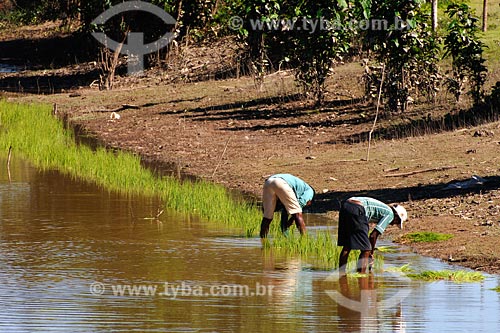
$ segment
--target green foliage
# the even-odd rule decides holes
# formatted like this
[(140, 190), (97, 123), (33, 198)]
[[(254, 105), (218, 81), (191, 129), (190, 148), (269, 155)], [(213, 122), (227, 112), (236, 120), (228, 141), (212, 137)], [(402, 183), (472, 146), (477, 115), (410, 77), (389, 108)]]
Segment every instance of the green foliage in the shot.
[(419, 273), (413, 273), (407, 274), (408, 277), (419, 280), (429, 281), (448, 280), (459, 283), (462, 282), (480, 282), (484, 280), (484, 275), (479, 272), (458, 270), (458, 271), (443, 270), (441, 271), (426, 271)]
[(321, 1), (309, 2), (298, 0), (272, 1), (256, 0), (238, 1), (236, 13), (243, 19), (244, 25), (239, 33), (244, 39), (248, 47), (251, 64), (257, 81), (260, 86), (264, 75), (271, 68), (280, 68), (282, 64), (293, 67), (296, 71), (297, 82), (303, 87), (305, 93), (311, 96), (319, 105), (323, 102), (325, 90), (325, 81), (331, 73), (336, 62), (341, 61), (349, 51), (356, 31), (351, 25), (345, 23), (355, 19), (363, 18), (369, 16), (370, 0), (342, 1)]
[(484, 97), (483, 86), (486, 79), (487, 67), (484, 65), (483, 50), (485, 46), (480, 40), (477, 34), (479, 30), (478, 23), (478, 19), (472, 13), (470, 8), (466, 3), (449, 5), (446, 12), (451, 20), (447, 29), (447, 35), (445, 38), (445, 56), (452, 56), (452, 75), (447, 78), (447, 82), (448, 90), (453, 93), (458, 101), (463, 93), (467, 81), (470, 81), (471, 88), (469, 93), (472, 97), (475, 105), (480, 103)]
[(376, 250), (383, 253), (396, 253), (398, 251), (396, 247), (392, 246), (378, 246), (380, 247), (376, 247)]
[[(369, 58), (365, 64), (366, 72), (364, 76), (366, 96), (376, 97), (382, 76), (381, 68), (385, 68), (385, 77), (382, 94), (390, 111), (405, 111), (410, 103), (422, 97), (430, 101), (434, 100), (443, 80), (438, 65), (441, 41), (438, 35), (431, 31), (429, 14), (430, 9), (424, 0), (347, 0), (334, 1), (271, 0), (149, 0), (162, 8), (176, 19), (175, 31), (177, 41), (187, 38), (196, 42), (215, 36), (235, 34), (247, 45), (242, 61), (247, 60), (258, 86), (262, 87), (265, 74), (285, 66), (296, 70), (296, 80), (303, 88), (305, 93), (320, 104), (325, 100), (326, 80), (333, 72), (335, 65), (350, 56), (368, 50)], [(482, 87), (486, 78), (486, 68), (483, 56), (484, 44), (478, 39), (478, 20), (472, 15), (468, 6), (461, 1), (452, 0), (438, 3), (442, 6), (447, 3), (448, 27), (445, 42), (445, 54), (452, 58), (452, 73), (446, 80), (448, 89), (459, 99), (468, 85), (475, 104), (483, 100), (484, 94)], [(49, 0), (37, 1), (17, 0), (17, 10), (3, 15), (14, 20), (33, 22), (59, 18), (78, 18), (81, 22), (83, 32), (92, 31), (91, 23), (100, 13), (123, 0), (107, 0), (63, 1)], [(147, 41), (155, 40), (166, 31), (160, 22), (130, 12), (111, 19), (109, 25), (103, 29), (115, 40), (123, 40), (126, 30), (142, 30)], [(241, 19), (242, 26), (238, 28), (229, 26), (234, 17)]]
[(48, 0), (42, 1), (24, 1), (20, 0), (12, 10), (3, 14), (1, 19), (12, 23), (23, 24), (34, 24), (49, 20), (58, 19), (66, 14), (61, 7), (59, 1), (52, 1)]
[[(388, 25), (380, 29), (371, 29), (364, 32), (367, 48), (373, 51), (377, 62), (385, 64), (385, 79), (383, 87), (384, 96), (388, 99), (388, 105), (391, 111), (405, 111), (417, 94), (423, 94), (432, 100), (438, 90), (440, 78), (438, 66), (439, 39), (432, 33), (427, 13), (421, 10), (422, 0), (407, 1), (403, 0), (373, 0), (371, 14), (373, 19), (380, 20)], [(378, 71), (366, 70), (365, 82), (369, 83), (365, 87), (367, 95), (373, 95), (373, 91), (378, 91), (381, 75), (380, 66)]]
[(236, 1), (205, 0), (199, 1), (192, 0), (188, 1), (174, 0), (154, 0), (152, 3), (162, 8), (176, 19), (176, 33), (179, 38), (191, 38), (197, 41), (208, 38), (214, 35), (218, 36), (227, 31), (227, 20), (230, 16), (232, 6), (234, 6)]
[(409, 241), (414, 242), (434, 242), (447, 240), (453, 237), (453, 235), (447, 234), (438, 233), (430, 232), (412, 232), (414, 233), (409, 233), (404, 235), (402, 238)]
[(238, 32), (247, 45), (250, 65), (259, 90), (262, 87), (264, 76), (272, 65), (268, 55), (268, 50), (273, 48), (274, 43), (280, 43), (280, 38), (276, 39), (276, 35), (271, 22), (279, 18), (281, 11), (281, 1), (274, 0), (270, 1), (264, 0), (248, 0), (239, 2), (236, 6), (237, 10), (235, 13), (242, 19), (243, 24)]
[(347, 26), (340, 28), (328, 28), (325, 22), (347, 22), (350, 17), (350, 12), (346, 2), (342, 1), (315, 1), (307, 6), (303, 6), (303, 2), (299, 2), (296, 6), (294, 11), (296, 15), (303, 18), (301, 21), (301, 29), (293, 31), (291, 38), (293, 46), (293, 51), (291, 54), (292, 62), (296, 64), (296, 77), (298, 81), (304, 89), (306, 93), (311, 94), (318, 105), (322, 104), (324, 98), (325, 86), (325, 82), (328, 77), (335, 62), (340, 61), (348, 52), (353, 31)]

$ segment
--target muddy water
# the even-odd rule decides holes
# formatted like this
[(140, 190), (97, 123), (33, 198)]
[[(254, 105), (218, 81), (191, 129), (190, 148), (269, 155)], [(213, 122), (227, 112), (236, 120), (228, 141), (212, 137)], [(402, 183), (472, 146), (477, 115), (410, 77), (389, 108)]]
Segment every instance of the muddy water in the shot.
[[(9, 180), (4, 161), (0, 163), (0, 332), (309, 332), (500, 332), (500, 294), (489, 289), (499, 285), (498, 277), (490, 276), (481, 284), (456, 284), (448, 282), (422, 283), (411, 281), (397, 273), (378, 273), (368, 278), (341, 278), (324, 271), (319, 271), (295, 258), (287, 258), (262, 252), (259, 240), (233, 237), (232, 232), (195, 219), (170, 213), (163, 213), (158, 220), (153, 219), (161, 205), (156, 199), (136, 197), (129, 198), (108, 193), (91, 185), (74, 181), (55, 172), (39, 173), (20, 161), (13, 161)], [(417, 269), (443, 269), (449, 267), (437, 261), (415, 255), (401, 248), (397, 253), (385, 255), (385, 266), (399, 266), (408, 262)], [(308, 215), (307, 220), (311, 232), (324, 227), (325, 222)]]

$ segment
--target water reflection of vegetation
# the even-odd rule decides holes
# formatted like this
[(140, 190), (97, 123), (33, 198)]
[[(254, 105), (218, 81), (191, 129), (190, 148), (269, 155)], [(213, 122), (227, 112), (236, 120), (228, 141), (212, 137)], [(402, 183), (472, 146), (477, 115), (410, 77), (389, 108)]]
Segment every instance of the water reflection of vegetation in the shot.
[(453, 237), (453, 235), (440, 233), (430, 232), (411, 232), (401, 237), (405, 240), (407, 240), (413, 242), (431, 242), (442, 241), (447, 240)]
[[(194, 214), (204, 219), (216, 221), (241, 230), (242, 236), (253, 237), (257, 234), (261, 219), (261, 212), (253, 202), (237, 200), (223, 187), (203, 180), (181, 182), (171, 177), (163, 177), (159, 179), (149, 170), (142, 167), (139, 156), (130, 153), (99, 148), (95, 150), (75, 143), (73, 132), (65, 128), (62, 121), (51, 115), (52, 110), (51, 106), (34, 104), (26, 105), (11, 103), (0, 99), (0, 154), (6, 154), (11, 146), (14, 154), (30, 161), (37, 167), (43, 169), (56, 169), (65, 174), (90, 181), (105, 189), (131, 195), (159, 196), (165, 203), (166, 207), (183, 213)], [(282, 237), (276, 222), (271, 231), (272, 247), (290, 254), (313, 258), (318, 266), (326, 268), (338, 268), (339, 249), (329, 232), (322, 232), (304, 237), (291, 234), (288, 238)]]

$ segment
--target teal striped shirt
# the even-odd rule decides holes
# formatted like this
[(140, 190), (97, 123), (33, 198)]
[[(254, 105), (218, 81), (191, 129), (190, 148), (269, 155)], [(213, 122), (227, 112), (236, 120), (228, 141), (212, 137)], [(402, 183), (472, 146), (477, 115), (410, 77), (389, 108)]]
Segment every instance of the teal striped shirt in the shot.
[(386, 229), (388, 225), (392, 222), (394, 218), (394, 214), (392, 209), (386, 204), (378, 200), (368, 197), (354, 197), (350, 198), (361, 202), (365, 209), (365, 211), (368, 221), (376, 222), (378, 224), (374, 227), (382, 234)]

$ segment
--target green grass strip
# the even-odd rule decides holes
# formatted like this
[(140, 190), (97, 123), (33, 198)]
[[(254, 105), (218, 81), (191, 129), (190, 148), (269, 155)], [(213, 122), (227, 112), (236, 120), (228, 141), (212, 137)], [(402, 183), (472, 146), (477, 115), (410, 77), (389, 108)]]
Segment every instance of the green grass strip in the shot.
[[(115, 152), (102, 148), (94, 150), (84, 145), (77, 145), (72, 131), (64, 128), (62, 121), (51, 115), (52, 106), (39, 104), (19, 104), (0, 100), (0, 154), (6, 154), (11, 146), (14, 156), (29, 160), (35, 167), (42, 169), (55, 169), (74, 178), (82, 179), (96, 184), (101, 188), (127, 195), (159, 196), (168, 208), (182, 213), (193, 214), (203, 219), (220, 223), (241, 230), (241, 236), (254, 237), (259, 232), (262, 213), (255, 203), (236, 199), (222, 186), (201, 180), (181, 182), (171, 177), (158, 178), (149, 170), (141, 166), (140, 157), (131, 153), (119, 151)], [(285, 251), (289, 254), (312, 258), (324, 267), (336, 268), (338, 264), (339, 249), (328, 231), (319, 232), (313, 236), (299, 237), (296, 230), (288, 239), (281, 235), (278, 217), (271, 226), (270, 238), (273, 239), (271, 246), (279, 251)]]
[(481, 272), (466, 271), (460, 270), (456, 271), (446, 270), (439, 271), (424, 271), (420, 273), (411, 273), (406, 275), (413, 279), (419, 280), (430, 281), (447, 280), (459, 283), (460, 282), (479, 282), (484, 280), (484, 276)]
[(92, 182), (104, 189), (130, 195), (159, 196), (166, 204), (167, 208), (186, 213), (192, 213), (204, 219), (221, 221), (230, 226), (245, 226), (248, 234), (253, 234), (257, 227), (261, 217), (260, 213), (252, 203), (234, 200), (225, 188), (202, 180), (191, 182), (180, 182), (170, 177), (158, 178), (149, 170), (142, 167), (139, 156), (122, 151), (112, 152), (104, 148), (99, 148), (95, 151), (85, 145), (76, 145), (72, 131), (65, 129), (61, 120), (51, 116), (51, 107), (47, 105), (32, 104), (28, 105), (10, 103), (0, 99), (0, 149), (5, 155), (11, 146), (13, 154), (31, 161), (39, 169), (55, 169), (65, 174)]
[(453, 235), (447, 234), (438, 233), (430, 232), (412, 232), (414, 233), (409, 233), (402, 236), (402, 239), (407, 240), (413, 242), (434, 242), (447, 240), (453, 237)]

